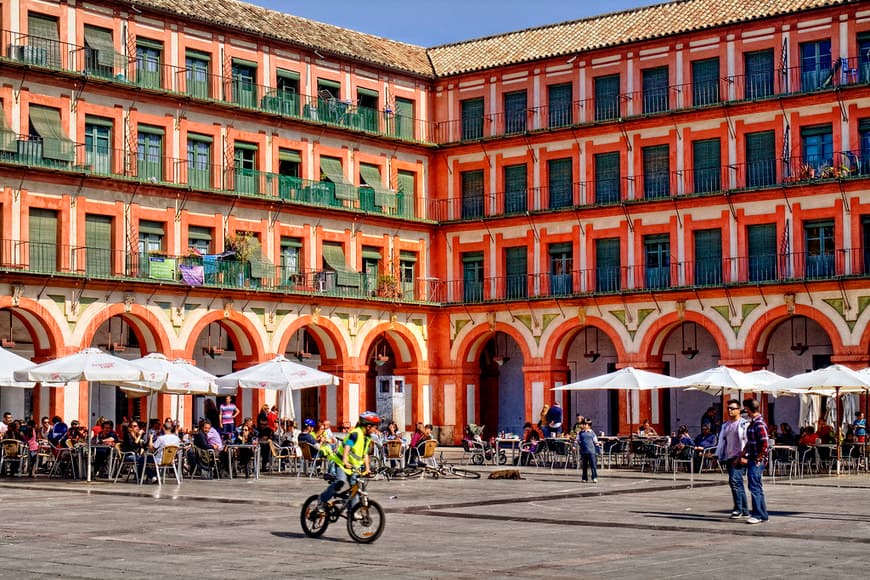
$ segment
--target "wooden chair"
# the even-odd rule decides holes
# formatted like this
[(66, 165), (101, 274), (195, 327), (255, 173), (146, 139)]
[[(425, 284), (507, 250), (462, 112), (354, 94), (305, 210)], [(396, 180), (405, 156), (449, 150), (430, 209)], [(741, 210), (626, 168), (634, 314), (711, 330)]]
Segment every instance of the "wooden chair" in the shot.
[(394, 466), (397, 462), (399, 468), (405, 468), (405, 458), (403, 448), (403, 444), (401, 440), (395, 439), (393, 440), (388, 440), (383, 443), (383, 458), (385, 465), (389, 460), (390, 466)]
[(298, 459), (294, 448), (288, 447), (281, 447), (270, 439), (269, 443), (271, 451), (271, 459), (270, 464), (273, 471), (283, 472), (285, 463), (288, 467), (292, 466), (294, 471), (296, 470), (296, 466)]
[[(181, 485), (181, 479), (177, 464), (178, 446), (171, 445), (163, 448), (160, 460), (158, 461), (155, 453), (150, 453), (146, 454), (144, 467), (148, 466), (149, 457), (153, 463), (156, 471), (158, 485), (162, 485), (166, 475), (166, 471), (172, 468), (177, 484)], [(146, 469), (143, 469), (140, 479), (140, 484), (143, 482)], [(163, 474), (163, 479), (161, 479), (161, 471)]]
[(435, 457), (435, 453), (438, 443), (436, 439), (429, 439), (417, 445), (417, 447), (411, 450), (411, 461), (417, 460), (416, 461), (422, 464), (426, 464), (434, 468), (438, 467)]
[(0, 475), (5, 474), (4, 469), (10, 464), (15, 464), (17, 468), (17, 475), (19, 476), (24, 473), (29, 454), (24, 443), (20, 441), (12, 439), (0, 441)]
[(319, 451), (306, 442), (302, 441), (299, 444), (302, 456), (302, 469), (299, 473), (303, 472), (309, 477), (313, 477), (315, 474), (319, 474), (322, 469), (323, 458), (320, 456)]

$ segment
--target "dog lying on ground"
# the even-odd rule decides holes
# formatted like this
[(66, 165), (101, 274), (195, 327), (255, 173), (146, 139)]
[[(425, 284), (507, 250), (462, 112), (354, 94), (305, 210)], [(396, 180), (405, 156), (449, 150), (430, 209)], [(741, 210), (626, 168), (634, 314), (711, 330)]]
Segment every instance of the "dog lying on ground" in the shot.
[(524, 479), (518, 469), (503, 469), (494, 471), (489, 474), (488, 479), (498, 479), (515, 480), (519, 480)]

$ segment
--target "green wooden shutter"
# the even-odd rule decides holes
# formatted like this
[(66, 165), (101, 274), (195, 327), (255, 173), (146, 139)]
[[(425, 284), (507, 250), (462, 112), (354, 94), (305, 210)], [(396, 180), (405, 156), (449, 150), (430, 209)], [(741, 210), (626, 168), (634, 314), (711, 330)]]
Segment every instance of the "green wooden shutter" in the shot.
[(30, 36), (57, 41), (59, 40), (58, 23), (56, 18), (46, 15), (34, 13), (28, 13), (28, 33)]
[(42, 156), (46, 159), (64, 162), (70, 162), (74, 160), (75, 151), (74, 142), (67, 137), (62, 127), (60, 110), (56, 109), (34, 105), (29, 106), (29, 115), (31, 127), (43, 140)]
[(776, 279), (777, 248), (776, 231), (776, 224), (765, 224), (748, 226), (747, 230), (748, 246), (748, 275), (749, 281), (763, 281)]
[(463, 272), (463, 298), (464, 302), (479, 302), (483, 300), (483, 263), (484, 257), (483, 252), (469, 252), (462, 254)]
[(774, 50), (768, 50), (746, 53), (744, 57), (745, 73), (745, 79), (744, 98), (749, 100), (763, 98), (774, 94)]
[(761, 132), (749, 133), (745, 135), (746, 173), (747, 187), (761, 187), (776, 184), (775, 143), (775, 136), (774, 131), (763, 131)]
[(381, 177), (380, 168), (376, 166), (361, 163), (359, 171), (363, 182), (374, 191), (374, 205), (385, 208), (396, 208), (396, 194), (382, 184)]
[(402, 98), (395, 98), (395, 105), (394, 117), (395, 125), (395, 133), (398, 137), (409, 140), (414, 139), (415, 134), (414, 129), (414, 101)]
[(527, 95), (525, 90), (506, 93), (504, 95), (504, 127), (503, 129), (505, 134), (521, 133), (526, 130), (527, 110)]
[(562, 127), (571, 125), (573, 121), (572, 85), (569, 82), (564, 84), (552, 85), (548, 86), (548, 127), (553, 128)]
[(87, 274), (93, 276), (109, 276), (112, 271), (111, 263), (112, 253), (112, 217), (103, 215), (87, 214), (85, 218), (86, 270)]
[(651, 199), (666, 197), (670, 195), (669, 145), (660, 145), (643, 148), (644, 193), (644, 198)]
[(341, 159), (328, 157), (321, 157), (320, 160), (321, 171), (332, 183), (334, 187), (334, 195), (336, 199), (341, 200), (355, 201), (358, 197), (358, 189), (350, 182), (346, 179), (343, 168)]
[(667, 111), (669, 107), (668, 80), (669, 82), (668, 67), (666, 66), (642, 70), (643, 100), (643, 113), (646, 114)]
[(461, 173), (462, 201), (462, 219), (476, 218), (483, 216), (484, 210), (484, 173), (481, 169), (474, 171), (466, 171)]
[(720, 100), (719, 72), (720, 68), (718, 58), (712, 58), (692, 62), (693, 96), (692, 106), (701, 106), (716, 103)]
[(504, 166), (505, 197), (505, 213), (512, 213), (525, 212), (527, 209), (527, 168), (526, 164)]
[(40, 272), (55, 272), (57, 268), (58, 226), (58, 215), (56, 211), (32, 207), (29, 211), (29, 259), (31, 271)]
[(528, 249), (524, 246), (505, 249), (505, 298), (510, 299), (521, 298), (527, 296), (527, 259)]
[(85, 25), (84, 30), (84, 35), (87, 46), (91, 49), (93, 57), (93, 62), (87, 64), (95, 64), (102, 68), (108, 69), (108, 73), (111, 74), (114, 66), (116, 52), (114, 46), (112, 31), (108, 29), (101, 28)]
[(621, 198), (620, 154), (617, 150), (616, 152), (603, 153), (595, 155), (595, 202), (600, 204), (620, 202)]
[(58, 22), (56, 18), (42, 14), (28, 13), (28, 31), (29, 37), (23, 42), (27, 47), (22, 54), (22, 60), (36, 65), (57, 68), (61, 67), (59, 32)]
[(596, 239), (596, 265), (595, 269), (596, 275), (596, 290), (599, 292), (614, 292), (620, 290), (621, 286), (621, 271), (620, 238)]
[(556, 209), (573, 206), (573, 190), (572, 186), (573, 174), (573, 165), (571, 157), (561, 159), (548, 160), (549, 209)]
[(462, 140), (479, 139), (483, 137), (484, 98), (477, 98), (475, 99), (468, 99), (461, 101), (461, 120)]
[(6, 122), (5, 110), (2, 106), (2, 102), (0, 102), (0, 151), (11, 153), (17, 153), (17, 136), (9, 127)]
[(695, 248), (695, 259), (694, 284), (699, 286), (714, 285), (720, 285), (722, 281), (722, 242), (721, 229), (696, 230), (694, 236)]
[(408, 217), (412, 217), (416, 215), (416, 173), (408, 171), (399, 170), (397, 174), (398, 193), (397, 196), (397, 213), (402, 216)]
[(699, 193), (713, 192), (721, 190), (721, 153), (720, 140), (717, 138), (705, 140), (693, 141), (693, 165), (694, 177), (693, 182), (694, 192)]
[(620, 116), (619, 96), (620, 86), (620, 79), (619, 75), (608, 75), (594, 78), (595, 100), (595, 120), (600, 121), (614, 119)]

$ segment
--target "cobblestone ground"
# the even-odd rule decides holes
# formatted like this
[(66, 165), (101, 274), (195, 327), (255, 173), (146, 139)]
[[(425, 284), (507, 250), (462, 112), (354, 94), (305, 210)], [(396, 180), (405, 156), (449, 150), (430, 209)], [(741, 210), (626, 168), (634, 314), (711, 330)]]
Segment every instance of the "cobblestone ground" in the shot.
[(88, 578), (164, 576), (197, 577), (428, 578), (663, 578), (686, 577), (830, 578), (865, 577), (870, 545), (870, 474), (766, 482), (771, 521), (756, 526), (729, 520), (730, 494), (723, 474), (703, 474), (691, 488), (684, 473), (674, 482), (672, 475), (603, 470), (598, 484), (581, 484), (576, 470), (523, 469), (523, 481), (422, 479), (370, 482), (369, 493), (387, 509), (386, 532), (375, 544), (363, 546), (351, 542), (342, 519), (317, 540), (303, 536), (298, 519), (301, 502), (324, 487), (323, 481), (288, 475), (265, 476), (259, 480), (185, 481), (181, 486), (0, 479), (0, 578), (48, 577)]

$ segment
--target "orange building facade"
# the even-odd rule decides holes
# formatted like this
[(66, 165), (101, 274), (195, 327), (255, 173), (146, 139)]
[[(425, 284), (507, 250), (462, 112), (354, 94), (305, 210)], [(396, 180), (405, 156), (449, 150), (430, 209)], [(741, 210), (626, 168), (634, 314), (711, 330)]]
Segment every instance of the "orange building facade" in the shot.
[[(456, 441), (467, 422), (516, 432), (548, 402), (594, 418), (597, 429), (621, 433), (645, 417), (666, 432), (683, 423), (694, 427), (715, 397), (689, 392), (565, 394), (553, 387), (629, 365), (684, 376), (719, 364), (791, 374), (837, 362), (864, 368), (870, 361), (870, 193), (870, 2), (780, 2), (775, 14), (749, 0), (723, 7), (709, 0), (674, 3), (428, 49), (386, 40), (242, 4), (180, 0), (65, 2), (1, 1), (0, 90), (0, 331), (4, 346), (38, 362), (96, 345), (129, 359), (153, 352), (189, 359), (219, 376), (281, 353), (340, 376), (340, 385), (296, 393), (296, 415), (347, 421), (374, 405), (380, 380), (400, 376), (406, 397), (405, 423), (433, 422), (445, 441)], [(86, 418), (144, 415), (141, 403), (113, 387), (79, 385), (25, 391), (0, 388), (0, 407), (25, 414)], [(192, 424), (202, 414), (202, 398), (158, 395), (155, 413)], [(769, 411), (774, 421), (800, 422), (799, 401), (780, 398)], [(245, 415), (275, 400), (274, 392), (252, 391), (238, 394)]]

